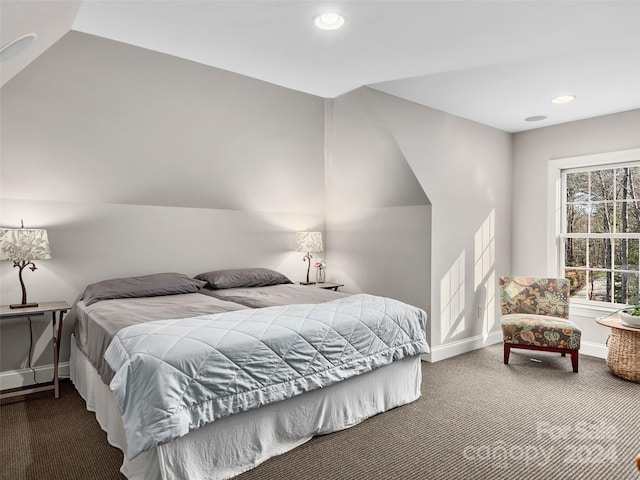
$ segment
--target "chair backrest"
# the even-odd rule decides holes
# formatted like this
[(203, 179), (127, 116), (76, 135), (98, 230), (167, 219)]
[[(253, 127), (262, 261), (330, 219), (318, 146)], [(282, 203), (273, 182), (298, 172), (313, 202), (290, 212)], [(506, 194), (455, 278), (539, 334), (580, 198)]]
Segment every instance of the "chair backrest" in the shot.
[(568, 319), (569, 315), (569, 305), (570, 283), (569, 279), (548, 278), (507, 277), (499, 277), (501, 311), (503, 315), (518, 313), (523, 314), (534, 314), (551, 316)]

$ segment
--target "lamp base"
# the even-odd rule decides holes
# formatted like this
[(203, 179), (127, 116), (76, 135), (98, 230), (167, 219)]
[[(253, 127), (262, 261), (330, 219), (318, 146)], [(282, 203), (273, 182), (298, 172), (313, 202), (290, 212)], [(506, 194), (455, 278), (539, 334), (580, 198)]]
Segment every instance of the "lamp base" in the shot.
[(29, 308), (33, 308), (38, 307), (38, 303), (27, 303), (25, 304), (12, 304), (9, 306), (11, 310), (12, 309)]
[(301, 286), (302, 285), (313, 285), (317, 283), (315, 282), (311, 282), (312, 281), (308, 282), (299, 282)]

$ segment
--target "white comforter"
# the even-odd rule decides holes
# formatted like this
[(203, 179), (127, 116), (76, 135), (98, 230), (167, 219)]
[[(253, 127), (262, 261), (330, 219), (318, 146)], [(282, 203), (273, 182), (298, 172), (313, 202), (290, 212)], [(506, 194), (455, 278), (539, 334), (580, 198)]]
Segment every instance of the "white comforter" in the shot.
[(105, 359), (116, 373), (110, 385), (124, 421), (130, 459), (155, 446), (170, 441), (219, 418), (274, 402), (335, 383), (388, 364), (394, 360), (429, 352), (424, 336), (427, 315), (420, 309), (392, 299), (362, 294), (314, 305), (293, 305), (247, 310), (175, 320), (164, 320), (127, 327), (119, 332), (107, 350)]

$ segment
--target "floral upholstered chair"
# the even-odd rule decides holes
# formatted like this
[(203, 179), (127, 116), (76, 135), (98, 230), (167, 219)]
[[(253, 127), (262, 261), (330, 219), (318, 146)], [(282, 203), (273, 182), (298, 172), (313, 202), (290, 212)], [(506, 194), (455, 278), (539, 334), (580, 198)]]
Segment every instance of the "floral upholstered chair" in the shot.
[(578, 353), (580, 346), (581, 332), (577, 325), (569, 321), (569, 299), (570, 283), (568, 279), (545, 278), (499, 277), (501, 312), (501, 325), (504, 343), (504, 363), (508, 364), (510, 349), (515, 348), (556, 352), (561, 353), (563, 357), (570, 353), (574, 373), (578, 371)]

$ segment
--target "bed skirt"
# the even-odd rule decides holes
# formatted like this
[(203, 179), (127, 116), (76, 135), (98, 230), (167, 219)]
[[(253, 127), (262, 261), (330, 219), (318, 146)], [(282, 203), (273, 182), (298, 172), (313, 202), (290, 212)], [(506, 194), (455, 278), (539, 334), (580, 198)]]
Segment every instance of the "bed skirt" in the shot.
[[(221, 480), (231, 478), (260, 464), (269, 458), (286, 452), (310, 440), (313, 436), (338, 431), (353, 426), (374, 415), (419, 399), (422, 378), (420, 355), (393, 362), (389, 365), (328, 387), (303, 394), (296, 397), (218, 420), (171, 442), (145, 452), (130, 461), (124, 456), (121, 472), (130, 480)], [(70, 368), (72, 381), (87, 405), (87, 409), (94, 412), (101, 427), (107, 434), (108, 442), (124, 452), (127, 446), (122, 421), (112, 393), (86, 358), (77, 348), (72, 337)]]

